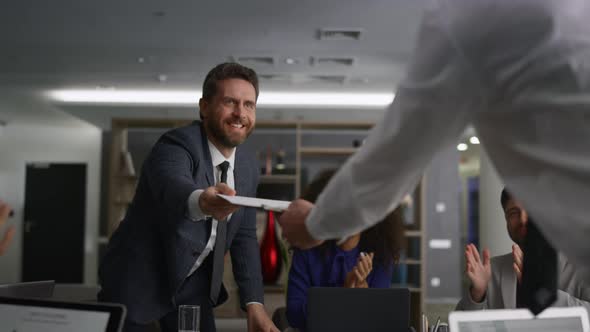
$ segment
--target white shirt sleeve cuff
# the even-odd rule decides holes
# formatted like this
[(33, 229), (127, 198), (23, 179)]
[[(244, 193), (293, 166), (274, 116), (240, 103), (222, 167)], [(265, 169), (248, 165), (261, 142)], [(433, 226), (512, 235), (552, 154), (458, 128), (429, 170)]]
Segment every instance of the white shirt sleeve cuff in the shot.
[(253, 304), (256, 304), (264, 306), (263, 305), (263, 304), (259, 302), (249, 302), (245, 304), (247, 305), (246, 306)]
[(205, 191), (201, 189), (197, 189), (190, 194), (187, 203), (189, 217), (194, 221), (198, 221), (206, 219), (211, 216), (209, 216), (204, 214), (201, 210), (199, 206), (199, 201), (200, 195)]

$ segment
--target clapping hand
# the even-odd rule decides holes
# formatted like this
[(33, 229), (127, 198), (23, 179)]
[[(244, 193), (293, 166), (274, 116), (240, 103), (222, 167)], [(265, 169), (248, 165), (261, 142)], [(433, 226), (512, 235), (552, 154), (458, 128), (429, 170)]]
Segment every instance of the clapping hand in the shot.
[(491, 272), (490, 253), (488, 249), (484, 249), (483, 254), (483, 260), (480, 259), (480, 256), (474, 244), (468, 244), (465, 251), (466, 263), (466, 273), (471, 282), (471, 286), (470, 291), (472, 300), (476, 302), (480, 302), (483, 300), (487, 290), (488, 283), (491, 278)]
[(361, 252), (356, 265), (351, 271), (347, 273), (344, 284), (344, 287), (349, 288), (368, 288), (368, 285), (366, 279), (372, 270), (374, 253), (367, 254), (363, 252)]
[(512, 248), (513, 264), (513, 268), (516, 274), (519, 285), (520, 284), (522, 280), (523, 260), (524, 255), (521, 249), (518, 244), (513, 244)]

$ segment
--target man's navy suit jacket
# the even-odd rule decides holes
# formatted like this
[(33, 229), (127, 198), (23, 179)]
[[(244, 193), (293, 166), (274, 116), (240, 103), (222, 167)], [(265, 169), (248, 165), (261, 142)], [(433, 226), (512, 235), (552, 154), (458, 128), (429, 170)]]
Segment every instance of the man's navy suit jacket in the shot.
[[(126, 304), (128, 318), (131, 322), (146, 323), (158, 319), (175, 308), (177, 295), (192, 266), (205, 247), (210, 235), (211, 220), (194, 221), (188, 217), (187, 204), (189, 195), (196, 189), (203, 189), (215, 185), (212, 162), (205, 133), (201, 122), (196, 121), (190, 125), (169, 131), (160, 138), (144, 163), (135, 195), (124, 218), (110, 240), (99, 270), (99, 275), (102, 288), (99, 300)], [(263, 302), (263, 289), (259, 251), (256, 235), (255, 212), (254, 208), (241, 208), (232, 214), (227, 227), (226, 250), (230, 250), (234, 275), (238, 286), (242, 309), (249, 302)], [(234, 169), (236, 195), (255, 197), (259, 175), (258, 161), (238, 146), (236, 150)], [(209, 283), (211, 264), (204, 264), (198, 269), (208, 269), (209, 279), (193, 281)], [(223, 303), (228, 297), (223, 286), (217, 305)], [(209, 294), (188, 294), (192, 298), (207, 298)], [(188, 289), (198, 289), (203, 287), (188, 287)]]

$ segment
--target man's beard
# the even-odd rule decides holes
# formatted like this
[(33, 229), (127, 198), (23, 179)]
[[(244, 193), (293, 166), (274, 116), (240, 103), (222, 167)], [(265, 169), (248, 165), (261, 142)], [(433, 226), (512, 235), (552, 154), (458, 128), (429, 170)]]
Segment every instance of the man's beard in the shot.
[(225, 133), (222, 127), (218, 122), (210, 118), (206, 118), (204, 122), (206, 127), (209, 131), (212, 137), (218, 142), (224, 146), (228, 148), (234, 148), (241, 144), (249, 137), (253, 130), (251, 127), (246, 133), (246, 135), (237, 139), (233, 139), (227, 135)]

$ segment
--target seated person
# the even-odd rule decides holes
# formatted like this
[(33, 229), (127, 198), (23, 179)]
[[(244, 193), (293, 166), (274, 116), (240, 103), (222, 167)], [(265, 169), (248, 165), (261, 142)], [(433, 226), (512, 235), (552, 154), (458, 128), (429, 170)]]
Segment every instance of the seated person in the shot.
[[(466, 262), (466, 274), (470, 282), (470, 287), (466, 294), (457, 305), (456, 310), (500, 309), (521, 307), (520, 294), (524, 253), (521, 249), (522, 243), (527, 231), (528, 215), (520, 202), (512, 197), (505, 188), (501, 194), (501, 204), (504, 211), (509, 236), (515, 243), (512, 247), (512, 253), (494, 257), (490, 259), (490, 253), (488, 249), (483, 250), (483, 261), (473, 243), (468, 245), (465, 252)], [(584, 306), (588, 311), (590, 307), (590, 287), (577, 275), (575, 267), (560, 254), (558, 258), (558, 290), (557, 299), (553, 306), (561, 307), (570, 306)]]
[[(14, 236), (16, 230), (15, 230), (14, 226), (9, 226), (0, 240), (0, 256), (2, 256), (7, 249), (11, 241)], [(11, 211), (11, 207), (7, 204), (0, 200), (0, 228), (5, 224), (10, 215)]]
[[(287, 295), (287, 309), (286, 314), (290, 327), (305, 331), (307, 318), (307, 292), (310, 287), (384, 288), (390, 288), (394, 264), (398, 259), (400, 250), (404, 240), (404, 234), (401, 210), (397, 209), (381, 222), (373, 227), (352, 236), (338, 245), (336, 240), (327, 241), (318, 247), (307, 250), (295, 250), (289, 275)], [(314, 202), (335, 172), (332, 170), (324, 172), (315, 180), (309, 186), (302, 198)]]

